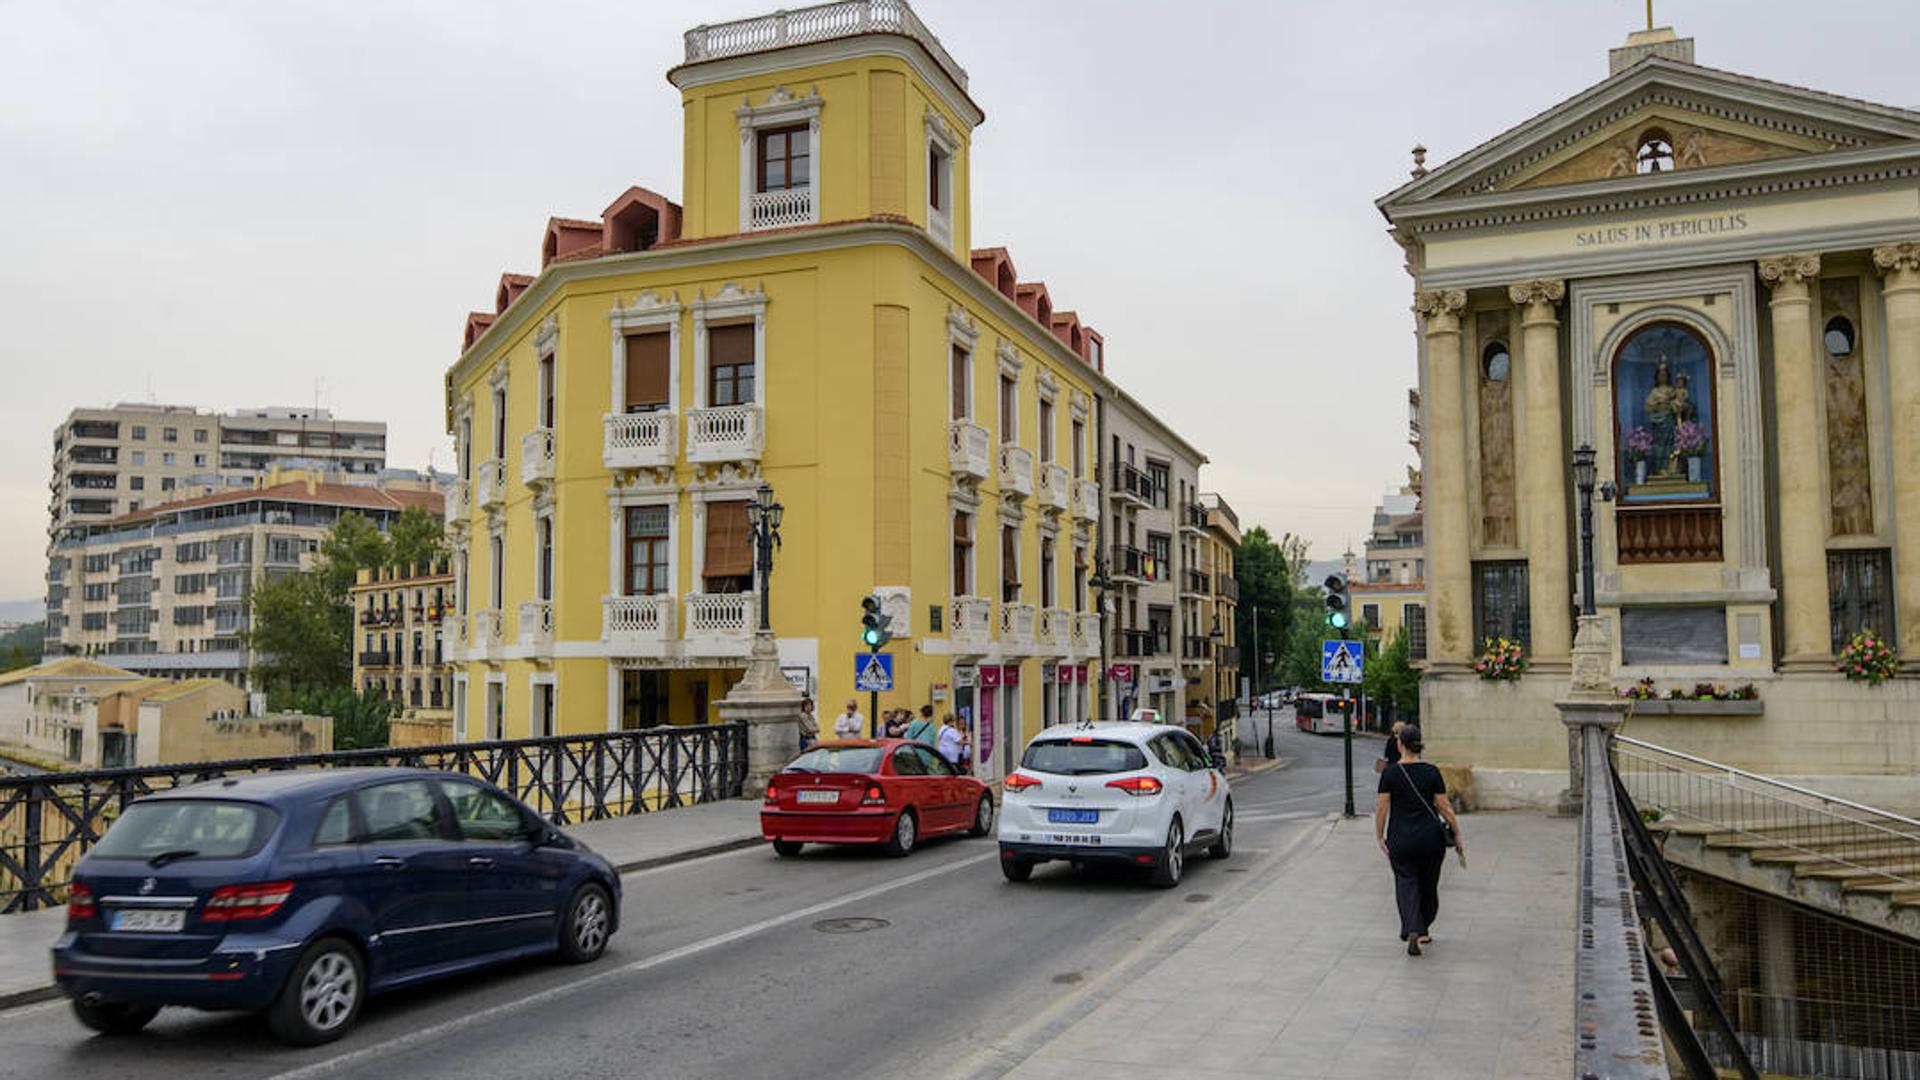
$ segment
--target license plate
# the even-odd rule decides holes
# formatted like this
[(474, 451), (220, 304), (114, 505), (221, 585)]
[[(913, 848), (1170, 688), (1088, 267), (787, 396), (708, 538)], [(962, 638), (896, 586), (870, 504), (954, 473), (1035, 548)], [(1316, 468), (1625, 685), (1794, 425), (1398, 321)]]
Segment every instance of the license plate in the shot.
[(157, 932), (178, 932), (184, 927), (185, 910), (176, 909), (132, 909), (115, 911), (111, 929), (118, 931)]
[(1050, 834), (1047, 839), (1052, 843), (1066, 845), (1076, 845), (1097, 846), (1101, 843), (1101, 839), (1098, 835), (1086, 834)]
[(828, 804), (837, 803), (839, 799), (839, 792), (835, 790), (800, 790), (796, 796), (796, 801), (800, 803), (815, 804)]
[(1091, 824), (1099, 821), (1099, 810), (1061, 809), (1049, 809), (1048, 814), (1049, 823), (1074, 824)]

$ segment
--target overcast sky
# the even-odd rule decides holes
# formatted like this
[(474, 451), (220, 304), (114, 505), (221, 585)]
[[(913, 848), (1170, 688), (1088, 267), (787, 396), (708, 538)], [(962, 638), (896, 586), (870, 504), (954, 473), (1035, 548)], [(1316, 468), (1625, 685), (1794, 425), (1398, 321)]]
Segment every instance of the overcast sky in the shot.
[[(346, 418), (387, 420), (393, 466), (450, 465), (439, 390), (466, 311), (490, 308), (498, 273), (535, 270), (544, 219), (556, 213), (592, 218), (629, 183), (682, 197), (678, 93), (663, 79), (689, 26), (763, 13), (779, 4), (654, 2), (149, 2), (0, 0), (0, 362), (8, 376), (0, 426), (0, 600), (42, 594), (51, 430), (71, 407), (147, 399), (215, 408), (319, 402)], [(1131, 4), (1032, 0), (916, 0), (916, 9), (964, 67), (986, 116), (972, 154), (974, 245), (1007, 245), (1020, 271), (1106, 335), (1109, 373), (1212, 457), (1202, 484), (1225, 495), (1247, 524), (1306, 534), (1321, 558), (1362, 539), (1378, 496), (1405, 478), (1406, 388), (1415, 380), (1409, 280), (1370, 200), (1404, 181), (1416, 140), (1440, 162), (1605, 77), (1605, 52), (1645, 19), (1641, 0)], [(1914, 23), (1908, 5), (1840, 0), (1817, 9), (1772, 0), (1661, 1), (1657, 20), (1696, 38), (1700, 63), (1893, 104), (1915, 103)]]

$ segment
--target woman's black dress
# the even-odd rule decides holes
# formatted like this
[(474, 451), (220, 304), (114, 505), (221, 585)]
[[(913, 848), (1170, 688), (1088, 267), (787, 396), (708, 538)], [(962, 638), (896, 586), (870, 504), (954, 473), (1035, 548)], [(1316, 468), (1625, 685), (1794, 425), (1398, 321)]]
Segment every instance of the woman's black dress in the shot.
[(1433, 803), (1434, 796), (1446, 793), (1444, 779), (1438, 767), (1423, 762), (1388, 765), (1381, 774), (1378, 791), (1389, 796), (1389, 815), (1386, 838), (1403, 938), (1427, 934), (1438, 911), (1437, 887), (1447, 848), (1444, 832)]

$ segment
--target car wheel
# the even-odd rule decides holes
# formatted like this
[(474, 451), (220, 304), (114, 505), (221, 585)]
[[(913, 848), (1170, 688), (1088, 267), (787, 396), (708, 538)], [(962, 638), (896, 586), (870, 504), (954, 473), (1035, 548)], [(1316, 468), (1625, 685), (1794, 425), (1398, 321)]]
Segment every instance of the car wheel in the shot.
[(917, 821), (911, 809), (902, 811), (897, 819), (890, 839), (885, 843), (883, 850), (889, 856), (902, 857), (910, 853), (917, 843)]
[(559, 942), (559, 953), (565, 962), (574, 964), (590, 962), (600, 957), (608, 944), (612, 923), (612, 906), (610, 896), (601, 885), (589, 883), (579, 887), (573, 895), (561, 927)]
[(976, 809), (976, 814), (968, 834), (972, 837), (983, 837), (989, 834), (992, 828), (993, 814), (993, 807), (991, 795), (983, 795), (980, 800)]
[(299, 1046), (319, 1045), (337, 1039), (352, 1025), (364, 1000), (364, 966), (357, 950), (340, 938), (323, 938), (309, 946), (296, 963), (278, 997), (266, 1012), (269, 1029), (280, 1041)]
[(97, 1032), (110, 1035), (128, 1035), (138, 1032), (157, 1015), (160, 1007), (118, 1002), (99, 1002), (90, 1004), (75, 998), (71, 1003), (75, 1016), (83, 1025)]
[(784, 857), (794, 857), (799, 855), (803, 847), (803, 842), (787, 840), (773, 840), (772, 846), (777, 855)]
[(1165, 848), (1159, 863), (1152, 869), (1151, 882), (1159, 888), (1171, 888), (1179, 884), (1183, 876), (1185, 853), (1185, 837), (1181, 820), (1176, 816), (1170, 825)]
[(1234, 810), (1230, 798), (1225, 804), (1221, 826), (1218, 835), (1206, 852), (1211, 859), (1222, 860), (1230, 857), (1232, 850)]
[(1014, 883), (1024, 883), (1030, 879), (1035, 865), (1031, 860), (1015, 858), (1002, 858), (1000, 862), (1003, 874), (1008, 881)]

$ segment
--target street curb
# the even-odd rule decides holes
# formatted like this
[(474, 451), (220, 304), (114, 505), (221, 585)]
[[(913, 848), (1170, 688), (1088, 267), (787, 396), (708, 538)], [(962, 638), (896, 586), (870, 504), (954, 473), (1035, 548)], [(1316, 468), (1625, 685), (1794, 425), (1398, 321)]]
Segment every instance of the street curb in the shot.
[(696, 848), (692, 848), (663, 855), (613, 864), (616, 874), (623, 874), (675, 864), (713, 855), (722, 854), (755, 846), (764, 842), (762, 836), (756, 835), (740, 837)]
[(1258, 764), (1250, 766), (1236, 766), (1225, 771), (1229, 779), (1242, 779), (1263, 774), (1284, 767), (1290, 763), (1290, 759), (1278, 757), (1270, 760), (1263, 760)]
[(61, 993), (57, 986), (49, 985), (21, 991), (0, 994), (0, 1011), (36, 1003), (60, 997)]

